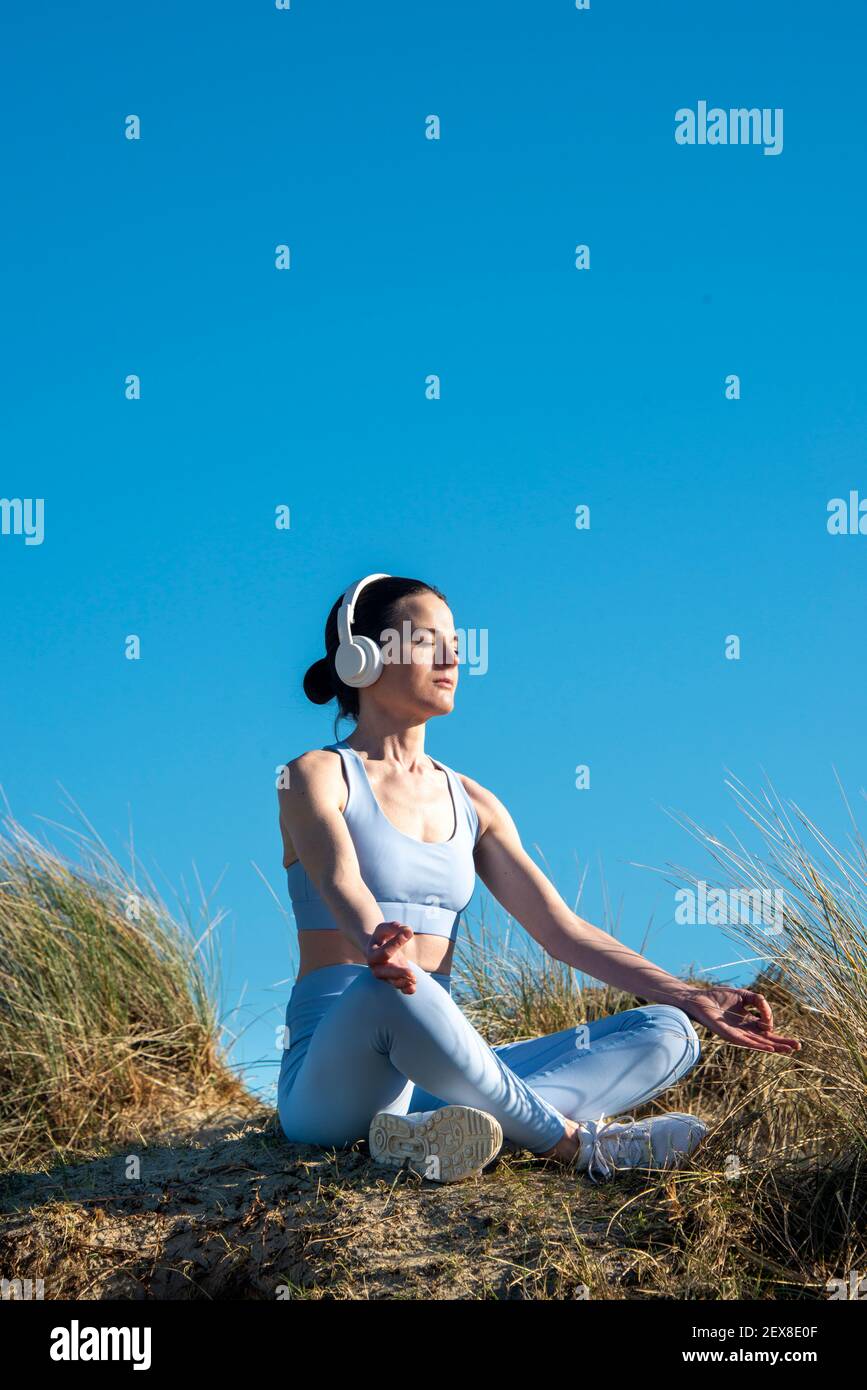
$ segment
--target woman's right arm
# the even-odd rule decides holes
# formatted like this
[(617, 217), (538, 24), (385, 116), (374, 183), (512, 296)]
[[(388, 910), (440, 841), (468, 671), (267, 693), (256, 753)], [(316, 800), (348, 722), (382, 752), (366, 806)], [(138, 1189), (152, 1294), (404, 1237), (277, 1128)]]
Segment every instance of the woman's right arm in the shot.
[(303, 866), (340, 930), (362, 953), (374, 973), (405, 992), (415, 992), (415, 977), (401, 950), (413, 936), (412, 929), (399, 923), (383, 923), (380, 908), (362, 879), (355, 848), (341, 810), (343, 783), (340, 759), (323, 750), (313, 750), (287, 764), (286, 786), (278, 788), (280, 819)]

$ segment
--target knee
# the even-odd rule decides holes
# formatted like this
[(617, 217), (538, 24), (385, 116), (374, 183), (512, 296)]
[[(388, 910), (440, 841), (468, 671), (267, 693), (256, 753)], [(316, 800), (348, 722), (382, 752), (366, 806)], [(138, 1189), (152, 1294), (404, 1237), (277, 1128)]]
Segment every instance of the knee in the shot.
[(297, 1108), (293, 1109), (288, 1102), (278, 1105), (277, 1114), (280, 1131), (284, 1140), (291, 1145), (298, 1147), (313, 1147), (319, 1149), (333, 1149), (347, 1148), (357, 1141), (363, 1135), (348, 1132), (345, 1126), (336, 1126), (321, 1115), (307, 1118)]
[(377, 977), (368, 969), (351, 983), (344, 992), (345, 997), (351, 995), (356, 1005), (364, 1009), (372, 1009), (374, 1017), (381, 1017), (383, 1009), (388, 1007), (393, 1000), (403, 1000), (409, 997), (398, 991), (391, 982)]
[(661, 1031), (675, 1035), (680, 1043), (686, 1044), (678, 1074), (683, 1075), (697, 1063), (701, 1054), (701, 1044), (697, 1033), (688, 1015), (680, 1007), (665, 1005), (649, 1005), (642, 1011), (651, 1016)]
[(376, 1009), (381, 1010), (390, 1000), (397, 1004), (406, 1005), (423, 993), (426, 999), (428, 983), (440, 993), (439, 987), (432, 984), (423, 970), (416, 968), (414, 972), (416, 979), (416, 991), (410, 994), (396, 988), (391, 981), (379, 978), (369, 970), (358, 976), (344, 992), (347, 996), (350, 992), (358, 999), (374, 999)]
[(354, 1009), (372, 1009), (374, 1013), (382, 1008), (389, 995), (398, 993), (390, 983), (375, 976), (370, 969), (360, 972), (346, 987), (341, 994), (341, 1007), (345, 1009), (350, 1007), (350, 1000)]

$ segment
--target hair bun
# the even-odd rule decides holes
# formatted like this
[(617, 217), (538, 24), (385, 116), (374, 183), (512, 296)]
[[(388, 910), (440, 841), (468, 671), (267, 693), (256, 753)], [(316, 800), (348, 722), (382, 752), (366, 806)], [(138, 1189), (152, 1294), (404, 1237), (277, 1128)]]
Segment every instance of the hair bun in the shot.
[(303, 679), (303, 689), (308, 699), (315, 704), (323, 704), (334, 698), (335, 692), (331, 669), (327, 658), (320, 658), (309, 667)]

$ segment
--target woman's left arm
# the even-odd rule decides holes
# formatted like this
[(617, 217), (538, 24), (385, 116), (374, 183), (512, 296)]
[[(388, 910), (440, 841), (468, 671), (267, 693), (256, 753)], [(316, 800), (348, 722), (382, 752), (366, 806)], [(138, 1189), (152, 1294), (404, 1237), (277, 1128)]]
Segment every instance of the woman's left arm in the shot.
[(461, 778), (481, 820), (475, 855), (476, 872), (504, 908), (553, 957), (589, 975), (639, 997), (676, 1006), (732, 1044), (772, 1052), (791, 1052), (801, 1049), (798, 1040), (774, 1033), (772, 1009), (765, 997), (753, 991), (725, 987), (705, 989), (678, 979), (602, 930), (574, 914), (552, 884), (524, 850), (516, 826), (505, 806), (492, 793), (467, 777)]

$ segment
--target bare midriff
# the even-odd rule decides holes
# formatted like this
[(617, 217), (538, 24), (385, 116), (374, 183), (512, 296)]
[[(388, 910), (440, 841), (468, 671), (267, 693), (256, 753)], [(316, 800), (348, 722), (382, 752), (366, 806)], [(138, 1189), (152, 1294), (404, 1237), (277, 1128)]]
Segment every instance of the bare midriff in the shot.
[[(366, 959), (359, 949), (340, 931), (312, 930), (300, 930), (298, 934), (300, 957), (300, 964), (296, 980), (313, 971), (326, 966), (340, 964), (367, 964)], [(415, 934), (402, 949), (405, 957), (427, 973), (450, 974), (455, 944), (447, 938), (431, 934)]]

